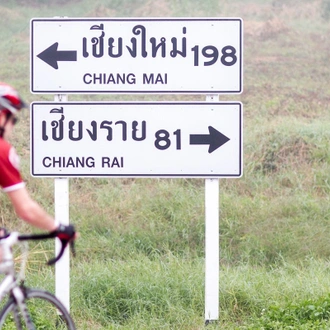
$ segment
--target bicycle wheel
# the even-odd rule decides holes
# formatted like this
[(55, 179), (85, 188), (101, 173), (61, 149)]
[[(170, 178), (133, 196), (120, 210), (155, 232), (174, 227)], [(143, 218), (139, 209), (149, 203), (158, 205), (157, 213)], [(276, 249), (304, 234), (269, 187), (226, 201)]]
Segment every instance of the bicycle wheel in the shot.
[(3, 309), (0, 314), (0, 329), (7, 330), (12, 330), (16, 329), (25, 330), (35, 329), (36, 330), (41, 329), (54, 330), (52, 329), (61, 330), (74, 330), (76, 329), (73, 321), (70, 315), (62, 303), (53, 295), (46, 291), (34, 289), (25, 289), (26, 296), (25, 301), (26, 307), (32, 323), (32, 326), (28, 326), (25, 322), (13, 297), (11, 297)]

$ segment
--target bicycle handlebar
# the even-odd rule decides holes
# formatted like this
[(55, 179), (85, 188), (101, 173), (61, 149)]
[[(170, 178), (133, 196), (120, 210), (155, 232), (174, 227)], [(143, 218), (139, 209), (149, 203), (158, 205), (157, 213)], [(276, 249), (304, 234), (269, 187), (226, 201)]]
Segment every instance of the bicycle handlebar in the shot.
[[(61, 248), (59, 253), (55, 258), (51, 259), (47, 262), (48, 265), (52, 265), (54, 264), (62, 257), (65, 250), (68, 244), (70, 244), (70, 247), (74, 257), (75, 255), (75, 250), (74, 241), (73, 239), (69, 240), (63, 239), (64, 238), (59, 238), (59, 239), (61, 243)], [(52, 232), (48, 233), (37, 234), (25, 235), (19, 235), (18, 238), (19, 241), (34, 240), (44, 240), (53, 238), (57, 237), (57, 236), (56, 232)]]
[(14, 237), (9, 244), (10, 246), (16, 244), (14, 243), (18, 241), (37, 240), (44, 240), (58, 237), (59, 239), (61, 243), (61, 247), (60, 251), (56, 257), (52, 259), (51, 259), (46, 263), (49, 265), (53, 265), (62, 257), (65, 250), (68, 244), (70, 244), (71, 250), (75, 257), (75, 253), (74, 240), (72, 239), (59, 238), (58, 235), (55, 231), (48, 233), (22, 235), (16, 232), (8, 233), (5, 228), (1, 228), (4, 232), (0, 238), (0, 241), (9, 238), (13, 235)]

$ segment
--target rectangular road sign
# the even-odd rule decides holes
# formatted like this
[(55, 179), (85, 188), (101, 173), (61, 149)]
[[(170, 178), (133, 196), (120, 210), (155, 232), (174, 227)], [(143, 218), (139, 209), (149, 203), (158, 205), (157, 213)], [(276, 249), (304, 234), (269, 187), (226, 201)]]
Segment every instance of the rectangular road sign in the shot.
[(242, 20), (238, 18), (102, 18), (51, 18), (47, 19), (35, 18), (31, 20), (31, 92), (36, 93), (52, 93), (56, 94), (77, 93), (189, 93), (199, 94), (242, 93), (242, 41)]
[(31, 172), (32, 176), (51, 177), (180, 177), (240, 177), (242, 173), (242, 104), (238, 102), (219, 103), (195, 102), (107, 102), (88, 103), (83, 102), (36, 102), (31, 104)]

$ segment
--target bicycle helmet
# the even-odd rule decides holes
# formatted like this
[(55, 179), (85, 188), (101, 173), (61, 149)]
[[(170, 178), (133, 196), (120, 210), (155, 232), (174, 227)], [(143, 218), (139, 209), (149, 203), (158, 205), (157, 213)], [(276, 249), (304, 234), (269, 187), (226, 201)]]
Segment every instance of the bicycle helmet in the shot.
[(2, 82), (0, 82), (0, 112), (6, 110), (10, 112), (11, 114), (15, 114), (23, 108), (25, 107), (25, 103), (24, 102), (21, 98), (18, 93), (14, 88), (7, 84)]

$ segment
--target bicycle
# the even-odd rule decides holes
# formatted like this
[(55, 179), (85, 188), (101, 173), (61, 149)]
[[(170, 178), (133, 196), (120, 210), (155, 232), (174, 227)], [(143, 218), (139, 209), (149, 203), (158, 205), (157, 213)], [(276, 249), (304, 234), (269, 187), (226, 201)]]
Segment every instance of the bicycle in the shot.
[[(2, 250), (2, 261), (0, 264), (0, 273), (6, 275), (0, 285), (0, 302), (3, 301), (5, 296), (9, 295), (8, 301), (0, 312), (0, 329), (6, 330), (19, 329), (17, 330), (62, 329), (75, 330), (76, 328), (72, 319), (69, 313), (63, 304), (52, 294), (45, 290), (29, 288), (24, 285), (25, 269), (28, 252), (28, 240), (42, 240), (57, 237), (54, 233), (23, 235), (17, 232), (10, 233), (6, 232), (0, 239), (0, 246)], [(14, 255), (12, 247), (20, 242), (22, 252), (20, 272), (16, 272), (14, 265)], [(62, 244), (59, 254), (55, 258), (48, 261), (48, 265), (54, 265), (62, 256), (65, 249), (69, 242), (60, 239)], [(72, 252), (74, 253), (73, 241), (70, 243), (72, 247)]]

